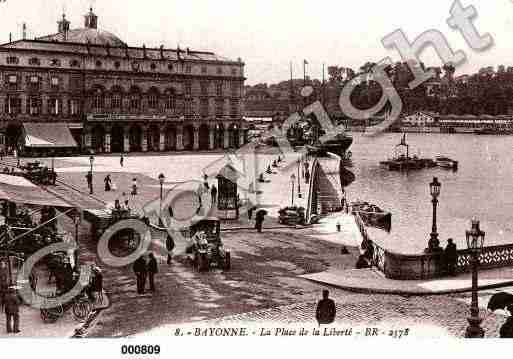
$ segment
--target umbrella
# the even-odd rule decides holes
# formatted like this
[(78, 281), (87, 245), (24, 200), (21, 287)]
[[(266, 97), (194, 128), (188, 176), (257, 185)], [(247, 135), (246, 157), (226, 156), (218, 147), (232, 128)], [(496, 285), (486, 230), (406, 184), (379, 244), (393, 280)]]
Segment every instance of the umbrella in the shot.
[(268, 213), (267, 211), (263, 209), (259, 209), (258, 211), (257, 209), (256, 215), (263, 216), (267, 215)]
[(494, 294), (490, 299), (488, 305), (488, 309), (492, 311), (494, 311), (498, 309), (504, 309), (508, 306), (513, 304), (513, 294), (512, 294), (505, 292), (501, 292)]

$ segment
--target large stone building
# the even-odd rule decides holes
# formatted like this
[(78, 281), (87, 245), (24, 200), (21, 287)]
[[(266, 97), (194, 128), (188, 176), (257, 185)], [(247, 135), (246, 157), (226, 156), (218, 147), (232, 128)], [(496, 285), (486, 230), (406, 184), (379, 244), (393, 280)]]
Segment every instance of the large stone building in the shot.
[(8, 149), (17, 146), (25, 153), (41, 153), (53, 148), (58, 151), (75, 149), (85, 152), (107, 153), (111, 152), (205, 150), (240, 147), (247, 139), (247, 131), (242, 120), (244, 65), (240, 59), (233, 61), (210, 52), (177, 49), (130, 47), (112, 33), (98, 29), (98, 18), (91, 9), (85, 16), (85, 28), (72, 29), (64, 14), (58, 24), (58, 33), (30, 40), (24, 39), (0, 45), (0, 140)]

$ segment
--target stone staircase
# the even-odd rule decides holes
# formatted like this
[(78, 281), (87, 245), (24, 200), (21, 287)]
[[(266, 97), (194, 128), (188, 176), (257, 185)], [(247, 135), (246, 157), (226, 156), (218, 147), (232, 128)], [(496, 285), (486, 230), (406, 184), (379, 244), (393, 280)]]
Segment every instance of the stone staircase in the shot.
[(317, 213), (321, 215), (326, 215), (341, 210), (341, 191), (342, 187), (340, 181), (340, 176), (338, 171), (334, 170), (334, 166), (333, 162), (337, 162), (336, 168), (338, 168), (338, 161), (330, 159), (326, 160), (320, 160), (318, 168), (316, 172), (316, 186), (315, 190), (317, 191)]

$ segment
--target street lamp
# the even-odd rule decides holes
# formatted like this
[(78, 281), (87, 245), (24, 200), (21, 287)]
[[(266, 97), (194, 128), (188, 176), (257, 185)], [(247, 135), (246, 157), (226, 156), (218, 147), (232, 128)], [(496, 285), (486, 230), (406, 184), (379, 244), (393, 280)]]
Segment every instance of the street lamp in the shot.
[(471, 223), (472, 226), (470, 231), (466, 230), (466, 237), (467, 245), (472, 257), (472, 295), (470, 313), (472, 314), (467, 318), (469, 325), (466, 330), (465, 337), (468, 338), (484, 338), (484, 331), (480, 326), (482, 320), (479, 316), (478, 297), (478, 277), (479, 255), (482, 250), (484, 243), (485, 232), (480, 230), (480, 222), (474, 218)]
[(93, 176), (93, 167), (94, 159), (95, 159), (93, 154), (91, 154), (89, 158), (90, 164), (90, 176), (91, 180), (90, 185), (90, 194), (93, 194), (93, 180), (92, 182)]
[(162, 210), (163, 192), (163, 186), (165, 178), (164, 174), (162, 173), (160, 173), (158, 177), (158, 178), (160, 185), (160, 197), (159, 216), (159, 224), (163, 225), (162, 220)]
[(79, 261), (79, 236), (78, 231), (81, 220), (80, 214), (77, 210), (73, 215), (73, 221), (75, 225), (75, 237), (76, 249), (74, 253), (75, 267), (76, 268), (80, 267), (79, 266), (78, 259)]
[(290, 178), (291, 182), (291, 194), (292, 208), (294, 205), (294, 187), (296, 179), (296, 178), (295, 174), (292, 174)]
[(302, 160), (298, 159), (298, 173), (297, 177), (298, 183), (298, 198), (302, 198), (301, 187), (301, 180), (300, 171), (301, 161)]
[(430, 183), (430, 191), (432, 198), (433, 209), (432, 226), (432, 230), (428, 244), (428, 249), (427, 247), (426, 252), (433, 252), (435, 248), (439, 248), (440, 243), (438, 239), (437, 226), (437, 210), (438, 198), (440, 194), (441, 184), (435, 176), (432, 183)]

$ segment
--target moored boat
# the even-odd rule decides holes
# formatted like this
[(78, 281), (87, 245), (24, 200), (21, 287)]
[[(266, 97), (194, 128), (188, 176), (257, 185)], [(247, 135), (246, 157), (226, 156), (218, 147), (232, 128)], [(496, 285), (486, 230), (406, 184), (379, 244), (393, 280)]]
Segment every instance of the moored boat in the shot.
[(354, 214), (358, 213), (361, 218), (367, 226), (370, 226), (386, 230), (387, 232), (391, 232), (391, 219), (392, 215), (390, 212), (382, 210), (381, 208), (373, 204), (366, 202), (360, 201), (350, 203), (352, 213)]
[(435, 160), (437, 166), (442, 168), (451, 169), (457, 169), (458, 167), (458, 161), (456, 161), (450, 158), (443, 156), (437, 156)]

